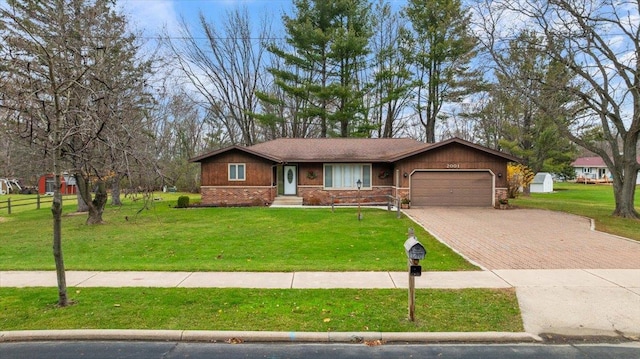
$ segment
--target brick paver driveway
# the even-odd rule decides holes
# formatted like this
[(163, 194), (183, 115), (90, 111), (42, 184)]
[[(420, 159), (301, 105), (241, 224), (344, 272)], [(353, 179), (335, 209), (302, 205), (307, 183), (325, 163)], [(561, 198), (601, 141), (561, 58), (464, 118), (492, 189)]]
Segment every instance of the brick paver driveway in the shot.
[(640, 242), (633, 241), (591, 230), (589, 219), (564, 213), (541, 210), (525, 209), (501, 210), (465, 207), (433, 208), (406, 209), (406, 213), (440, 240), (472, 261), (488, 270), (499, 269), (640, 269)]

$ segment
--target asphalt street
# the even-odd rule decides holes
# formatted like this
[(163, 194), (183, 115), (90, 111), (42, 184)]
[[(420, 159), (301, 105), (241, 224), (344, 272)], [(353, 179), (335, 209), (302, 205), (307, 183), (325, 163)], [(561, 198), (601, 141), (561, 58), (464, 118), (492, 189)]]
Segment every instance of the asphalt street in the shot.
[(278, 359), (293, 358), (318, 359), (377, 358), (500, 359), (561, 359), (571, 358), (576, 359), (640, 359), (640, 343), (600, 344), (564, 344), (560, 345), (522, 344), (494, 345), (486, 344), (463, 345), (459, 344), (434, 344), (430, 345), (406, 344), (386, 344), (374, 346), (368, 346), (364, 344), (243, 344), (167, 342), (127, 342), (46, 342), (0, 343), (0, 359), (74, 359), (78, 358), (107, 359), (174, 359), (181, 358), (200, 359), (223, 358), (227, 359), (266, 358)]

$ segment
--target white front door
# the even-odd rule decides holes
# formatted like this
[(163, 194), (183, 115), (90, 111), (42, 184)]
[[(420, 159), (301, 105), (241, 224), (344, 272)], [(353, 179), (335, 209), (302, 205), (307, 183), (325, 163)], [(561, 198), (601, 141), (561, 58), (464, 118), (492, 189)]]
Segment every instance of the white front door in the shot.
[(284, 166), (284, 195), (297, 195), (297, 166)]

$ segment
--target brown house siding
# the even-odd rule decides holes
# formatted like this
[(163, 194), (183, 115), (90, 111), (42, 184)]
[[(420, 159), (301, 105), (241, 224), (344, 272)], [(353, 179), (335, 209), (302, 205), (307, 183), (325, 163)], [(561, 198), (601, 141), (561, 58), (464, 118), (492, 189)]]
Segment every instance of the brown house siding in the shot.
[(323, 163), (303, 163), (298, 165), (298, 186), (323, 186)]
[[(496, 188), (502, 187), (506, 187), (506, 170), (507, 160), (454, 143), (448, 146), (434, 150), (399, 161), (396, 168), (400, 171), (400, 176), (401, 180), (400, 187), (405, 188), (409, 188), (409, 181), (410, 175), (414, 169), (439, 169), (443, 170), (484, 169), (488, 169), (492, 171), (495, 176), (496, 183), (495, 184)], [(403, 176), (406, 172), (407, 176)]]
[[(271, 204), (275, 196), (275, 187), (271, 184), (274, 180), (273, 171), (273, 164), (268, 160), (239, 151), (231, 151), (201, 162), (202, 183), (201, 187), (202, 203), (215, 206), (261, 206)], [(245, 164), (245, 180), (229, 181), (228, 167), (229, 163)]]
[[(298, 196), (303, 197), (303, 204), (308, 205), (331, 205), (332, 201), (332, 197), (357, 197), (359, 191), (355, 190), (324, 190), (324, 163), (303, 163), (299, 165)], [(379, 163), (371, 163), (372, 167), (371, 179), (372, 189), (365, 189), (360, 191), (361, 199), (361, 203), (376, 202), (380, 202), (384, 200), (384, 196), (389, 195), (393, 195), (393, 168), (391, 164)], [(357, 203), (357, 198), (342, 198), (336, 200), (342, 203)], [(316, 178), (308, 178), (313, 176), (314, 174)]]
[[(238, 186), (242, 187), (255, 186), (271, 186), (274, 180), (273, 171), (273, 163), (267, 160), (238, 151), (234, 151), (229, 153), (225, 153), (208, 160), (202, 161), (201, 167), (202, 175), (202, 186)], [(245, 173), (246, 177), (244, 181), (230, 181), (228, 178), (228, 163), (245, 163)]]

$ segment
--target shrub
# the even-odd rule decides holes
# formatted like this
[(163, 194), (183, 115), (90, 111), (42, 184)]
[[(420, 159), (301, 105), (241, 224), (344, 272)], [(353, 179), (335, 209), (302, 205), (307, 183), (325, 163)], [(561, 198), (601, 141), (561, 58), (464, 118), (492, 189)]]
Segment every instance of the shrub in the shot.
[(177, 200), (177, 208), (185, 208), (189, 207), (189, 197), (187, 196), (179, 196)]

